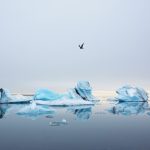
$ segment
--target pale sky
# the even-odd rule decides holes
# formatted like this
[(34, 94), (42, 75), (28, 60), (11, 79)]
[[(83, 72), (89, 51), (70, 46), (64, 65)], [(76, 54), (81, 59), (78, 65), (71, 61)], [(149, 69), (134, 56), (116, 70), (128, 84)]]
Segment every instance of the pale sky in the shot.
[[(0, 82), (1, 86), (9, 89), (14, 92), (27, 92), (34, 91), (40, 87), (44, 87), (55, 90), (62, 91), (74, 86), (78, 80), (88, 80), (95, 90), (115, 90), (125, 84), (129, 84), (146, 88), (150, 88), (150, 68), (149, 64), (150, 50), (150, 0), (12, 0), (1, 0), (0, 3), (0, 59)], [(77, 46), (83, 42), (85, 42), (85, 50), (80, 50)]]

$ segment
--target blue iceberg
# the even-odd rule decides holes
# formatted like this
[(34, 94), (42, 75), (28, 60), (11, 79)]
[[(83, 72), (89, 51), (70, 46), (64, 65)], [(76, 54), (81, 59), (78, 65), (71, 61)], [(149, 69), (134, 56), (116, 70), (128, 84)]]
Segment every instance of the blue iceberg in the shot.
[(91, 87), (89, 82), (87, 81), (79, 81), (74, 89), (75, 89), (76, 92), (82, 99), (92, 101), (98, 101), (98, 99), (94, 96), (92, 94), (92, 87)]
[(78, 99), (83, 100), (81, 96), (78, 94), (77, 93), (75, 89), (76, 88), (71, 88), (73, 89), (69, 89), (66, 95), (66, 98), (71, 99)]
[(120, 101), (124, 101), (127, 102), (132, 101), (130, 102), (134, 101), (132, 102), (139, 101), (137, 102), (141, 101), (141, 102), (149, 100), (148, 99), (148, 94), (144, 89), (130, 86), (123, 86), (123, 87), (119, 89), (116, 91), (117, 95), (116, 99)]
[(4, 89), (0, 89), (0, 103), (24, 103), (29, 102), (33, 100), (35, 100), (37, 104), (49, 105), (58, 106), (65, 106), (82, 105), (91, 105), (95, 104), (91, 101), (99, 101), (96, 97), (92, 95), (92, 89), (88, 81), (79, 81), (76, 86), (76, 87), (69, 90), (64, 94), (60, 94), (56, 92), (46, 89), (40, 89), (35, 92), (34, 96), (24, 96), (19, 94), (15, 95), (12, 95), (9, 91), (9, 90)]
[(60, 99), (64, 96), (62, 95), (57, 93), (49, 90), (47, 89), (41, 89), (37, 90), (34, 96), (34, 100), (45, 100), (43, 101), (51, 100), (55, 100)]
[(92, 89), (88, 81), (79, 81), (76, 86), (75, 88), (69, 89), (67, 93), (65, 94), (61, 94), (51, 91), (47, 89), (41, 89), (37, 90), (34, 96), (34, 99), (37, 100), (41, 100), (45, 101), (50, 100), (67, 99), (78, 99), (87, 100), (91, 101), (98, 100), (95, 96), (92, 95)]
[(91, 105), (95, 104), (91, 101), (98, 101), (98, 99), (92, 95), (92, 89), (88, 81), (81, 81), (79, 82), (78, 82), (76, 87), (68, 90), (69, 91), (64, 94), (61, 94), (51, 91), (47, 89), (40, 89), (37, 91), (36, 92), (34, 96), (34, 100), (36, 100), (36, 103), (39, 104), (55, 106), (66, 106), (83, 105)]
[(10, 90), (4, 89), (1, 88), (0, 91), (0, 103), (22, 103), (26, 102), (24, 103), (29, 102), (34, 99), (33, 98), (32, 96), (24, 96), (20, 94), (14, 95), (13, 95), (8, 91)]

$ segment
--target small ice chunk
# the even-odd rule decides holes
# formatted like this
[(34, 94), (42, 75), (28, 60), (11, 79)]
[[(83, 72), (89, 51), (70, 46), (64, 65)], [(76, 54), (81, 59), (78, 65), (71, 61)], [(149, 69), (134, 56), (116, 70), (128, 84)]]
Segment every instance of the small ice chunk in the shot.
[(67, 123), (67, 120), (66, 119), (62, 119), (62, 123)]
[(49, 122), (49, 125), (52, 126), (57, 126), (64, 125), (68, 125), (68, 123), (66, 119), (62, 119), (61, 121), (57, 121)]

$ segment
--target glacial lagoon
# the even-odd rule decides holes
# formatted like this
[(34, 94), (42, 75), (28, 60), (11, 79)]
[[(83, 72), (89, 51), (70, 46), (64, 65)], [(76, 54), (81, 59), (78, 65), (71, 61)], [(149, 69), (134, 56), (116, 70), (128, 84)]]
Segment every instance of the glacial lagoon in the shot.
[(105, 100), (101, 100), (101, 101), (92, 106), (86, 106), (54, 107), (40, 105), (34, 106), (31, 104), (0, 104), (0, 130), (1, 134), (0, 139), (0, 146), (2, 150), (25, 150), (29, 149), (36, 150), (68, 150), (66, 149), (75, 150), (84, 150), (82, 149), (91, 150), (150, 150), (150, 104), (147, 102), (126, 102), (120, 103), (116, 101)]

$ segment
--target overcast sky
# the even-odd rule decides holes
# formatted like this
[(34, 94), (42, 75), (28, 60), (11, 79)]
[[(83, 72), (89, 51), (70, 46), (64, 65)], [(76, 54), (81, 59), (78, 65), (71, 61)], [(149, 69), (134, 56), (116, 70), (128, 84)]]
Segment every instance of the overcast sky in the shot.
[[(150, 0), (12, 0), (1, 0), (0, 3), (0, 72), (0, 85), (15, 92), (29, 92), (41, 87), (46, 87), (55, 90), (64, 90), (75, 85), (78, 80), (89, 80), (95, 90), (106, 90), (115, 89), (125, 84), (131, 84), (148, 88), (150, 87), (150, 64), (149, 60), (150, 54)], [(85, 41), (85, 50), (80, 50), (77, 46), (81, 43)]]

